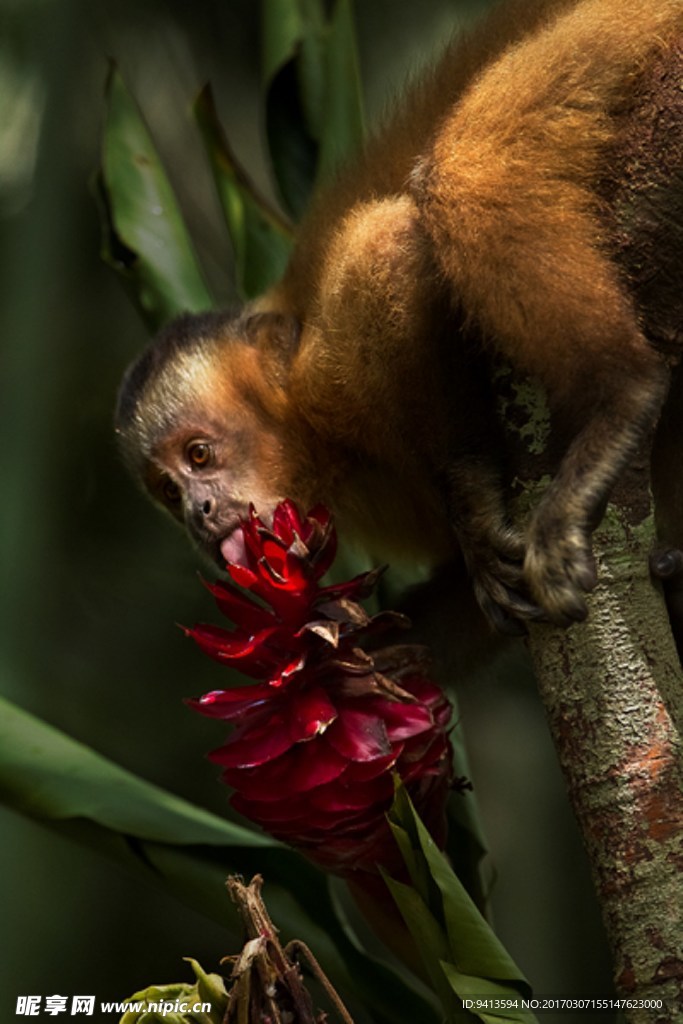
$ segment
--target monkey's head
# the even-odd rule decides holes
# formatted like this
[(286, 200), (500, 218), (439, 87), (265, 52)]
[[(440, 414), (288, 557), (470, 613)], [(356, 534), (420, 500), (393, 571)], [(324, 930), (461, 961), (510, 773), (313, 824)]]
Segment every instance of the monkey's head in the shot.
[(119, 393), (115, 418), (116, 432), (127, 463), (153, 500), (185, 526), (193, 539), (214, 560), (240, 561), (243, 552), (238, 520), (246, 515), (251, 502), (266, 519), (277, 503), (285, 497), (297, 499), (292, 451), (286, 441), (289, 404), (285, 388), (287, 369), (299, 342), (299, 324), (294, 318), (270, 311), (236, 316), (224, 313), (185, 315), (169, 324), (126, 372)]

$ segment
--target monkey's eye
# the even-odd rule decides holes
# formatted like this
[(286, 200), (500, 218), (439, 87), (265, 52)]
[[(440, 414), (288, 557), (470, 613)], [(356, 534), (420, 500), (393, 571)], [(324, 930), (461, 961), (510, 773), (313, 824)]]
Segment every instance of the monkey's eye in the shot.
[(190, 444), (187, 449), (187, 458), (195, 467), (203, 467), (207, 465), (211, 459), (212, 451), (211, 447), (208, 443), (198, 441)]
[(175, 482), (169, 478), (166, 478), (163, 482), (161, 489), (161, 493), (164, 501), (168, 506), (176, 505), (181, 501), (181, 490)]

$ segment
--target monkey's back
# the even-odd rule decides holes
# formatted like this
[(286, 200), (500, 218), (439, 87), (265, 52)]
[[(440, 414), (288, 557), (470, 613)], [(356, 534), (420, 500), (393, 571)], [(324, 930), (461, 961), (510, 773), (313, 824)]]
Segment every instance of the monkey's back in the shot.
[(283, 282), (275, 293), (286, 292), (286, 305), (303, 308), (316, 285), (318, 268), (341, 219), (358, 203), (404, 192), (416, 161), (434, 135), (440, 122), (482, 71), (499, 57), (502, 52), (566, 9), (577, 4), (577, 0), (504, 0), (466, 32), (457, 32), (431, 67), (419, 72), (393, 100), (379, 124), (370, 135), (360, 154), (354, 154), (329, 183), (313, 197), (311, 206), (298, 231), (298, 242)]
[(601, 188), (608, 210), (609, 244), (624, 272), (629, 290), (636, 301), (647, 337), (663, 351), (679, 354), (683, 343), (683, 130), (683, 33), (642, 75), (627, 107), (621, 114), (616, 138)]

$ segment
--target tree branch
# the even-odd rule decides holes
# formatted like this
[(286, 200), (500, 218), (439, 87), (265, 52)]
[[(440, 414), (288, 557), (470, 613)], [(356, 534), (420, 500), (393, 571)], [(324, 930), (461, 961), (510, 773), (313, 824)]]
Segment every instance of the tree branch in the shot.
[(566, 631), (545, 625), (532, 628), (529, 641), (542, 697), (570, 796), (586, 846), (613, 956), (617, 991), (620, 996), (662, 1000), (666, 1009), (630, 1010), (626, 1018), (634, 1022), (679, 1020), (683, 1007), (683, 805), (680, 738), (683, 713), (683, 680), (662, 597), (649, 581), (648, 558), (655, 537), (651, 515), (634, 526), (622, 507), (612, 506), (594, 538), (599, 568), (599, 583), (589, 600), (589, 620)]
[[(620, 998), (661, 1001), (661, 1007), (628, 1009), (625, 1016), (633, 1024), (663, 1024), (679, 1020), (683, 1009), (683, 803), (681, 743), (683, 720), (683, 677), (661, 589), (650, 580), (649, 557), (657, 541), (650, 492), (650, 438), (621, 479), (592, 541), (598, 569), (598, 585), (588, 597), (589, 619), (566, 630), (548, 625), (531, 625), (528, 641), (540, 692), (572, 804), (585, 843), (613, 957), (615, 984)], [(542, 390), (502, 368), (498, 370), (499, 404), (517, 474), (517, 511), (522, 518), (538, 500), (565, 445), (552, 435)]]

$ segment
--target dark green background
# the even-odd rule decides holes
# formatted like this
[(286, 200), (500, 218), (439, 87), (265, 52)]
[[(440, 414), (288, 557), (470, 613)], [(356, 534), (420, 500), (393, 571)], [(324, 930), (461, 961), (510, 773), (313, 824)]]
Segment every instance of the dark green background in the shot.
[[(99, 225), (88, 182), (97, 164), (103, 88), (109, 56), (115, 57), (138, 99), (169, 167), (214, 291), (227, 303), (233, 298), (230, 258), (208, 172), (200, 158), (188, 106), (205, 80), (212, 80), (221, 116), (237, 154), (267, 191), (259, 118), (259, 30), (257, 0), (126, 0), (0, 0), (0, 341), (2, 645), (0, 649), (0, 687), (3, 694), (140, 775), (223, 814), (227, 798), (202, 754), (221, 740), (221, 728), (187, 711), (181, 699), (217, 685), (217, 671), (174, 627), (214, 613), (196, 578), (197, 558), (173, 526), (146, 505), (119, 465), (110, 427), (115, 390), (123, 368), (145, 342), (145, 330), (113, 275), (99, 260)], [(609, 974), (586, 869), (531, 681), (507, 661), (475, 683), (460, 684), (461, 700), (477, 788), (499, 878), (494, 902), (499, 933), (539, 993), (605, 992)], [(2, 809), (0, 1007), (7, 1020), (18, 994), (89, 994), (118, 999), (149, 983), (176, 980), (185, 975), (180, 957), (191, 953), (211, 969), (227, 950), (218, 926), (39, 827)], [(456, 25), (485, 9), (487, 0), (361, 0), (356, 4), (362, 71), (371, 121), (406, 70), (415, 68)]]

